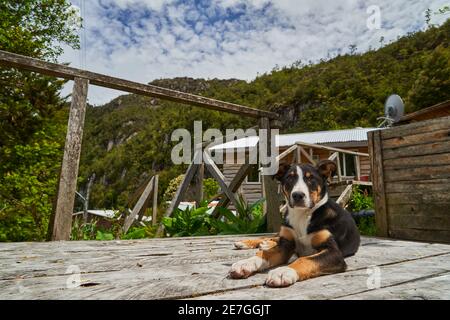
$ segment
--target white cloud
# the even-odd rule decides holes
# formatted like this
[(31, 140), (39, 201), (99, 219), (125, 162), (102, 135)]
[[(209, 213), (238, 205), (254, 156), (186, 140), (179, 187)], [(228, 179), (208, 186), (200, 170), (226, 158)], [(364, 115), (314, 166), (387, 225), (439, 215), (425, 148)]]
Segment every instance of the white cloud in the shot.
[[(331, 2), (323, 0), (217, 0), (213, 1), (129, 0), (85, 1), (86, 65), (81, 67), (93, 71), (140, 82), (147, 82), (158, 78), (184, 76), (211, 78), (236, 78), (251, 80), (259, 73), (270, 71), (275, 65), (288, 65), (299, 59), (306, 62), (326, 58), (329, 53), (348, 52), (349, 44), (356, 44), (359, 52), (378, 47), (380, 37), (384, 35), (385, 43), (407, 33), (425, 27), (424, 11), (429, 7), (435, 10), (445, 5), (446, 0), (437, 0), (426, 2), (419, 0), (379, 0), (375, 3), (356, 0), (348, 0)], [(116, 91), (90, 86), (89, 103), (101, 104), (122, 93)], [(382, 29), (370, 31), (365, 24), (368, 17), (366, 10), (369, 5), (378, 5), (381, 10)], [(72, 66), (80, 67), (81, 60), (79, 51), (67, 49), (59, 61), (70, 62)], [(445, 17), (433, 17), (433, 23), (442, 23)], [(81, 0), (72, 3), (79, 7)], [(70, 93), (70, 85), (63, 92)]]

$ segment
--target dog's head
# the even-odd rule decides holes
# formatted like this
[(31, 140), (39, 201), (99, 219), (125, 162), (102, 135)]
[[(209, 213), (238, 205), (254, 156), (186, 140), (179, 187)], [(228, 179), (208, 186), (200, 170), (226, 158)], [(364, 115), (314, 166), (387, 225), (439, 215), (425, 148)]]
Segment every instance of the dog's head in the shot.
[(327, 181), (335, 174), (337, 166), (334, 161), (325, 160), (318, 163), (316, 167), (309, 164), (281, 164), (275, 178), (280, 181), (282, 190), (288, 204), (292, 208), (296, 207), (301, 208), (312, 208), (323, 199), (327, 192)]

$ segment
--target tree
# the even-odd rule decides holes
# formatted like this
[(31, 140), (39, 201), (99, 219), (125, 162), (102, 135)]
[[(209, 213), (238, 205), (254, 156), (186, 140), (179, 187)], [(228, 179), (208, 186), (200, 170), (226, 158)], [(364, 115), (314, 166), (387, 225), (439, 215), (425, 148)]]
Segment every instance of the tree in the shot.
[(426, 107), (428, 107), (446, 100), (450, 99), (450, 51), (440, 44), (425, 60), (423, 69), (419, 74), (413, 86), (408, 94), (409, 111), (416, 111)]
[[(0, 241), (21, 240), (40, 240), (44, 239), (55, 190), (59, 166), (62, 156), (66, 116), (65, 101), (58, 96), (64, 82), (55, 78), (9, 68), (0, 68)], [(76, 30), (79, 26), (80, 20), (70, 2), (63, 0), (24, 0), (20, 1), (0, 1), (0, 49), (45, 60), (54, 61), (61, 55), (63, 44), (76, 48), (80, 47)]]

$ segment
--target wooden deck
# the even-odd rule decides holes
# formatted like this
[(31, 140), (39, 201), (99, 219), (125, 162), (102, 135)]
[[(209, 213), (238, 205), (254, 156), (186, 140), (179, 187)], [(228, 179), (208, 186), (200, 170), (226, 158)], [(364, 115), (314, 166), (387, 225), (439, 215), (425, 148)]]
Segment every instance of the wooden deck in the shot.
[[(240, 259), (252, 256), (256, 250), (233, 250), (233, 243), (236, 239), (249, 238), (240, 236), (205, 237), (116, 241), (93, 241), (30, 243), (0, 243), (0, 299), (286, 299), (450, 299), (450, 245), (388, 240), (364, 237), (359, 252), (353, 257), (347, 259), (348, 272), (325, 276), (297, 283), (291, 287), (279, 289), (268, 288), (263, 285), (266, 274), (259, 274), (244, 280), (227, 279), (227, 273), (232, 263)], [(369, 266), (379, 266), (380, 287), (374, 289), (370, 286), (378, 284), (372, 277), (379, 272)], [(79, 277), (71, 273), (81, 271), (81, 286), (73, 287), (71, 281)]]

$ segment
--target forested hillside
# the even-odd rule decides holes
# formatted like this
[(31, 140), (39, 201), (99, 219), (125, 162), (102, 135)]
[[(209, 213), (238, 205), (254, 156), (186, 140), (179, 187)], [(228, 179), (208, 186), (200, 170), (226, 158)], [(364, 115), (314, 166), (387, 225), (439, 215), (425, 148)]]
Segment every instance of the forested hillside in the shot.
[[(305, 64), (300, 61), (292, 65), (262, 75), (250, 82), (235, 80), (212, 80), (181, 78), (156, 80), (153, 84), (259, 108), (279, 112), (283, 123), (282, 132), (294, 132), (326, 130), (359, 126), (377, 126), (377, 118), (383, 114), (383, 105), (388, 94), (397, 93), (404, 98), (407, 111), (415, 111), (450, 98), (450, 20), (443, 25), (405, 36), (379, 49), (360, 54), (354, 48), (351, 54), (342, 55), (314, 64)], [(88, 178), (95, 172), (96, 178), (91, 197), (91, 207), (104, 208), (122, 207), (135, 198), (137, 190), (157, 171), (160, 175), (160, 193), (162, 194), (169, 181), (184, 171), (185, 167), (171, 165), (170, 150), (174, 144), (170, 140), (171, 132), (178, 127), (192, 130), (194, 120), (203, 120), (203, 128), (246, 128), (255, 124), (253, 120), (133, 95), (124, 95), (101, 107), (90, 107), (87, 116), (80, 174), (80, 188), (84, 187)]]

